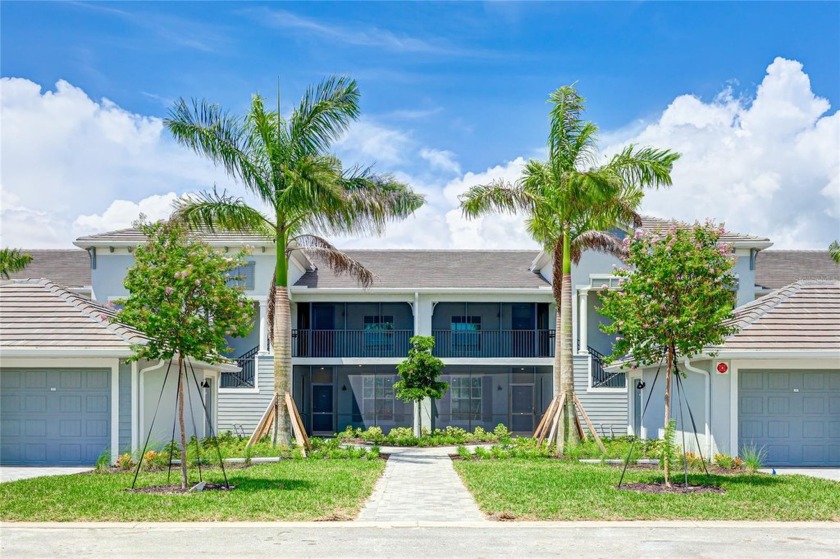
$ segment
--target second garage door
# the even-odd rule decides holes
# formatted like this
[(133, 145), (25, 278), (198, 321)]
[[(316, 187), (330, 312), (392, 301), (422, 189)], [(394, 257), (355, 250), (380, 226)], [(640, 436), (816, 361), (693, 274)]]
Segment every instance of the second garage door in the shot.
[(840, 370), (814, 371), (774, 371), (740, 370), (739, 375), (739, 446), (754, 445), (759, 448), (763, 447), (767, 453), (766, 464), (772, 466), (840, 466)]
[(111, 369), (6, 369), (0, 370), (0, 463), (11, 465), (93, 465), (101, 454), (110, 449), (111, 399)]

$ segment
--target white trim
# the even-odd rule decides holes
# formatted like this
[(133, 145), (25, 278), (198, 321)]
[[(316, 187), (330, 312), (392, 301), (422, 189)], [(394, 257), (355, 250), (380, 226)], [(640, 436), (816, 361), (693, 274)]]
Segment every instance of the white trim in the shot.
[(732, 362), (730, 373), (730, 450), (729, 454), (732, 456), (738, 456), (739, 430), (739, 418), (738, 399), (739, 395), (738, 386), (738, 366)]
[(111, 366), (111, 464), (115, 463), (120, 454), (119, 443), (119, 372), (119, 360), (115, 360)]
[(684, 362), (685, 368), (688, 370), (704, 376), (705, 378), (704, 386), (705, 390), (705, 405), (704, 409), (705, 415), (705, 424), (706, 452), (706, 458), (711, 460), (713, 447), (711, 437), (711, 374), (707, 371), (692, 366), (689, 359), (685, 357)]
[(109, 349), (75, 348), (51, 348), (37, 347), (15, 348), (5, 347), (0, 350), (0, 357), (4, 362), (8, 359), (17, 357), (68, 358), (129, 358), (134, 354), (127, 345), (125, 349)]
[(131, 446), (132, 452), (137, 453), (140, 437), (139, 410), (140, 406), (139, 393), (139, 365), (137, 361), (131, 362), (131, 408)]
[(337, 288), (310, 288), (306, 286), (293, 286), (289, 288), (289, 293), (308, 294), (347, 294), (358, 293), (362, 294), (381, 293), (409, 294), (418, 293), (451, 293), (466, 296), (472, 293), (481, 294), (489, 293), (510, 294), (522, 293), (522, 294), (545, 295), (551, 296), (551, 285), (528, 288), (416, 288), (412, 287), (390, 288), (363, 288), (359, 287)]

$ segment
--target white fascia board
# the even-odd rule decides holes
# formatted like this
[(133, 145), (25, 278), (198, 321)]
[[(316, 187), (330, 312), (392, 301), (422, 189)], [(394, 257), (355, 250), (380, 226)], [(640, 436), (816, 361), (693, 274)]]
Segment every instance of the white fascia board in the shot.
[[(129, 248), (137, 247), (141, 243), (138, 241), (114, 240), (99, 240), (80, 242), (78, 240), (73, 242), (73, 245), (83, 249), (94, 248), (112, 247)], [(256, 240), (248, 241), (222, 241), (202, 239), (204, 243), (216, 248), (227, 247), (243, 247), (247, 245), (253, 247), (257, 247), (274, 248), (275, 243), (269, 240), (263, 241)]]
[(551, 295), (551, 286), (532, 288), (413, 288), (409, 287), (399, 288), (363, 288), (359, 287), (347, 288), (311, 288), (304, 286), (291, 286), (290, 293), (313, 294), (324, 293), (322, 294), (387, 293), (407, 294), (412, 296), (416, 293), (431, 294), (435, 293), (458, 294), (491, 294), (495, 293), (502, 294), (518, 294)]
[(801, 359), (824, 358), (831, 358), (838, 359), (838, 366), (840, 366), (840, 360), (838, 356), (840, 349), (828, 350), (735, 350), (729, 351), (722, 349), (716, 353), (715, 357), (705, 354), (692, 359), (700, 359), (704, 358), (709, 359), (723, 360), (734, 359)]
[(81, 348), (54, 348), (32, 347), (26, 347), (24, 348), (4, 348), (0, 349), (0, 358), (27, 357), (41, 357), (45, 358), (56, 357), (76, 358), (99, 357), (107, 357), (128, 358), (135, 354), (129, 349), (103, 349)]
[(532, 366), (551, 366), (554, 362), (553, 358), (454, 358), (439, 357), (446, 365), (472, 365), (525, 367)]
[(757, 239), (753, 240), (738, 240), (731, 243), (734, 248), (749, 248), (761, 250), (771, 247), (774, 243), (769, 240), (765, 239)]

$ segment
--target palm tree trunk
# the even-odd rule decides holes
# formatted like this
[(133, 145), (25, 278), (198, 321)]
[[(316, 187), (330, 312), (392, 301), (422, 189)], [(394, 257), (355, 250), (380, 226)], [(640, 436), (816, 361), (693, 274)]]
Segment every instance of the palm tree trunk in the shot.
[(288, 291), (288, 266), (285, 248), (286, 242), (277, 242), (277, 264), (275, 272), (276, 280), (274, 295), (274, 320), (272, 336), (272, 342), (274, 353), (273, 365), (274, 373), (274, 390), (276, 398), (275, 423), (273, 442), (274, 446), (280, 445), (291, 446), (291, 426), (289, 414), (284, 404), (284, 394), (290, 392), (292, 387), (291, 330), (291, 312)]
[(184, 387), (186, 374), (183, 370), (183, 357), (179, 352), (178, 365), (178, 372), (179, 376), (178, 387), (178, 410), (180, 431), (181, 453), (180, 467), (181, 473), (181, 489), (186, 490), (188, 481), (187, 476), (187, 454), (186, 435), (184, 417)]

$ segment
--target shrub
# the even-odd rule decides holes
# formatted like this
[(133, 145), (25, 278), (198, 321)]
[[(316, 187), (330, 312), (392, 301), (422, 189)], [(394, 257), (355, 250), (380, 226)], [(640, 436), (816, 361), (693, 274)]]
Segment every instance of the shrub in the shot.
[(457, 452), (460, 457), (465, 460), (469, 460), (473, 457), (471, 452), (464, 446), (460, 444), (457, 448)]
[(743, 446), (741, 450), (741, 456), (743, 460), (743, 465), (750, 473), (754, 473), (763, 466), (766, 459), (767, 453), (766, 449), (763, 447), (758, 448), (754, 445)]
[(719, 453), (714, 456), (714, 462), (720, 467), (724, 469), (733, 469), (733, 457), (728, 455)]
[(111, 465), (111, 454), (109, 450), (107, 450), (102, 452), (97, 459), (95, 466), (95, 471), (100, 472), (106, 472), (110, 469)]
[(135, 464), (134, 460), (130, 453), (122, 453), (118, 458), (116, 462), (116, 467), (121, 470), (127, 471), (132, 469)]

